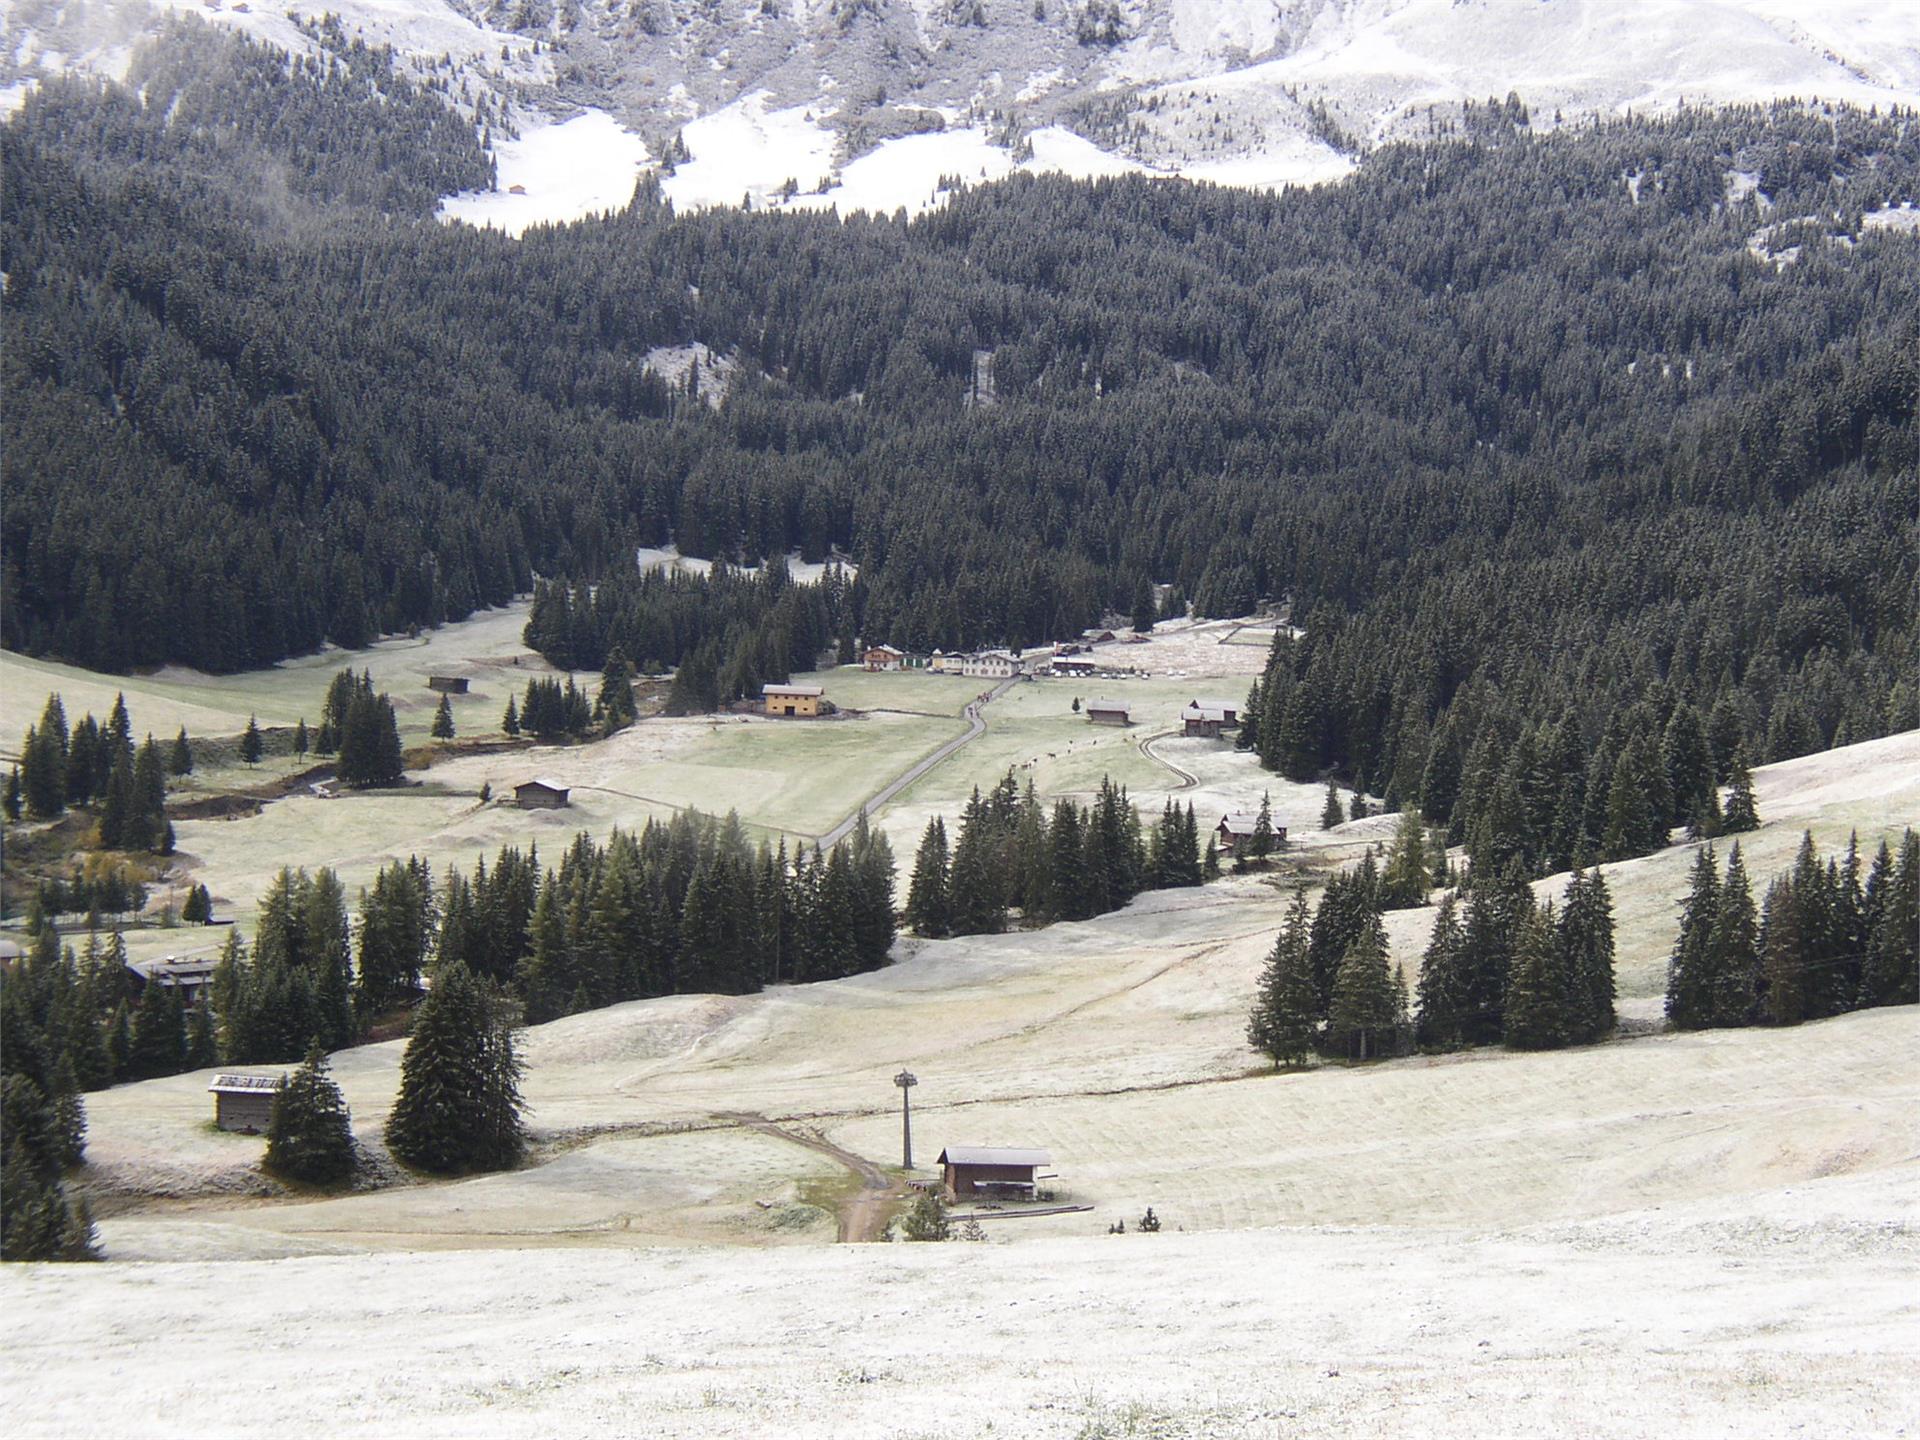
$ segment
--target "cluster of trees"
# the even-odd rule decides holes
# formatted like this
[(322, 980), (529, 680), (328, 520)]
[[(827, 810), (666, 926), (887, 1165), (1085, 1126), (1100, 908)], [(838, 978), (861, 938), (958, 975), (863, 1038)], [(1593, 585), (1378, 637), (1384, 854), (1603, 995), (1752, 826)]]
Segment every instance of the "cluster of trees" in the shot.
[(173, 853), (174, 831), (165, 813), (166, 775), (190, 773), (193, 755), (183, 727), (166, 757), (150, 734), (136, 750), (124, 697), (119, 695), (104, 727), (89, 713), (70, 728), (60, 695), (50, 693), (38, 724), (29, 725), (21, 746), (21, 759), (10, 773), (5, 795), (5, 810), (9, 819), (59, 817), (71, 806), (97, 805), (98, 826), (95, 838), (98, 848)]
[(1755, 1025), (1788, 1025), (1876, 1006), (1920, 1001), (1920, 837), (1908, 828), (1896, 849), (1883, 840), (1864, 874), (1856, 836), (1843, 857), (1821, 860), (1806, 833), (1792, 869), (1773, 879), (1758, 909), (1739, 843), (1732, 846), (1723, 872), (1711, 844), (1698, 851), (1668, 973), (1666, 1011), (1674, 1026), (1685, 1029)]
[[(1257, 750), (1264, 764), (1300, 781), (1344, 767), (1371, 777), (1392, 804), (1416, 805), (1485, 874), (1517, 861), (1530, 876), (1552, 874), (1580, 865), (1630, 858), (1663, 847), (1677, 825), (1699, 838), (1748, 831), (1759, 824), (1747, 754), (1747, 729), (1740, 705), (1724, 694), (1706, 717), (1688, 698), (1684, 685), (1651, 680), (1634, 701), (1600, 715), (1571, 705), (1534, 719), (1535, 690), (1513, 704), (1491, 689), (1468, 688), (1432, 718), (1396, 719), (1390, 681), (1367, 695), (1365, 678), (1342, 673), (1357, 658), (1351, 626), (1329, 614), (1323, 627), (1304, 636), (1278, 635), (1265, 672), (1250, 693), (1241, 744)], [(1784, 753), (1803, 753), (1796, 740)], [(1329, 817), (1339, 818), (1330, 795)]]
[[(381, 217), (340, 199), (312, 226), (265, 223), (263, 196), (212, 166), (152, 92), (47, 84), (9, 122), (0, 243), (8, 273), (1, 642), (109, 668), (176, 658), (220, 670), (464, 614), (556, 576), (535, 640), (545, 655), (593, 667), (612, 649), (685, 672), (683, 706), (704, 709), (857, 632), (917, 648), (1039, 643), (1129, 608), (1157, 580), (1218, 615), (1286, 594), (1308, 642), (1263, 684), (1258, 737), (1289, 773), (1325, 771), (1445, 822), (1477, 768), (1499, 777), (1527, 733), (1571, 725), (1587, 773), (1617, 715), (1648, 702), (1657, 715), (1616, 734), (1611, 765), (1651, 766), (1682, 703), (1760, 762), (1886, 732), (1913, 712), (1915, 540), (1901, 467), (1913, 448), (1919, 240), (1859, 217), (1920, 193), (1920, 129), (1912, 115), (1792, 105), (1677, 114), (1532, 137), (1501, 121), (1440, 144), (1383, 146), (1344, 184), (1271, 195), (1126, 177), (1088, 183), (1032, 176), (964, 192), (922, 219), (674, 212), (647, 181), (624, 212), (522, 239)], [(845, 550), (861, 564), (841, 599), (765, 577), (640, 578), (633, 550), (675, 539), (685, 552), (742, 561)], [(697, 340), (739, 361), (723, 405), (685, 404), (633, 354)], [(1726, 197), (1732, 169), (1755, 170), (1776, 214), (1829, 216), (1787, 267), (1748, 254), (1761, 201)], [(264, 104), (208, 39), (196, 81), (233, 114)], [(379, 171), (416, 152), (456, 157), (467, 142), (422, 131), (384, 160), (347, 144), (335, 164)], [(966, 406), (978, 350), (992, 351), (998, 405)], [(110, 530), (67, 520), (78, 493), (133, 522)], [(388, 120), (351, 87), (349, 134)], [(236, 125), (221, 144), (268, 147), (273, 127)], [(1498, 764), (1469, 765), (1480, 735), (1496, 736)]]
[(106, 1062), (105, 1048), (97, 1034), (79, 1021), (87, 1000), (72, 955), (61, 953), (49, 929), (42, 929), (30, 954), (18, 965), (0, 973), (0, 1187), (0, 1257), (9, 1260), (79, 1260), (96, 1258), (92, 1221), (84, 1200), (67, 1195), (63, 1175), (84, 1158), (86, 1119), (81, 1093)]
[(331, 681), (323, 703), (321, 724), (315, 737), (315, 752), (322, 755), (337, 754), (336, 769), (339, 781), (350, 786), (365, 787), (398, 783), (404, 773), (404, 759), (394, 707), (385, 693), (376, 694), (369, 670), (356, 677), (350, 669), (338, 672)]
[(1096, 799), (1086, 808), (1063, 796), (1047, 811), (1030, 781), (1023, 791), (1010, 771), (985, 797), (976, 788), (961, 814), (951, 843), (945, 817), (934, 816), (923, 833), (911, 874), (904, 918), (917, 933), (930, 938), (1002, 932), (1013, 909), (1030, 925), (1060, 920), (1083, 920), (1120, 908), (1142, 890), (1197, 885), (1205, 879), (1194, 811), (1169, 802), (1150, 829), (1144, 826), (1125, 789), (1104, 778)]
[(704, 713), (735, 699), (757, 696), (762, 684), (787, 682), (795, 670), (812, 669), (821, 653), (835, 650), (843, 661), (850, 661), (862, 603), (860, 581), (831, 564), (817, 584), (796, 583), (783, 554), (750, 571), (719, 561), (705, 575), (663, 566), (649, 571), (615, 570), (594, 587), (537, 581), (525, 641), (555, 665), (565, 668), (603, 668), (614, 656), (639, 657), (644, 672), (676, 671), (668, 702), (669, 714)]
[(1298, 891), (1262, 975), (1249, 1021), (1248, 1042), (1283, 1065), (1298, 1065), (1312, 1053), (1363, 1059), (1405, 1052), (1415, 1045), (1437, 1049), (1496, 1042), (1518, 1049), (1554, 1048), (1604, 1038), (1615, 1025), (1613, 922), (1610, 897), (1601, 871), (1574, 871), (1560, 907), (1538, 904), (1519, 865), (1466, 885), (1464, 907), (1452, 892), (1442, 898), (1414, 997), (1399, 966), (1390, 966), (1382, 913), (1395, 900), (1393, 861), (1383, 873), (1369, 854), (1357, 867), (1334, 876), (1313, 910)]
[[(137, 870), (124, 863), (97, 863), (110, 857), (92, 856), (75, 872), (39, 878), (27, 913), (35, 929), (41, 921), (65, 914), (86, 914), (94, 923), (90, 928), (99, 929), (98, 920), (105, 915), (123, 915), (143, 909), (148, 897), (147, 886)], [(211, 917), (192, 913), (199, 908), (197, 889), (189, 891), (180, 918), (189, 922)]]

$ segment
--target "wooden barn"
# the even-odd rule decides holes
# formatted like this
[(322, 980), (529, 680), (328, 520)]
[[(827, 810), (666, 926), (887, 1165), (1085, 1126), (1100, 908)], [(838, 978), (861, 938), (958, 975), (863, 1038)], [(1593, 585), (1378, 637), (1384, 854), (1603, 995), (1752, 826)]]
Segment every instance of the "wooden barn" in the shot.
[(1237, 728), (1236, 711), (1233, 707), (1210, 701), (1192, 701), (1182, 711), (1183, 732), (1187, 737), (1220, 738), (1226, 729)]
[(871, 672), (893, 671), (902, 669), (907, 658), (904, 652), (892, 646), (883, 644), (869, 647), (865, 652), (863, 659), (864, 668)]
[(1095, 724), (1126, 726), (1132, 723), (1130, 706), (1123, 702), (1104, 699), (1096, 699), (1087, 702), (1085, 709), (1090, 721)]
[(799, 718), (811, 718), (821, 714), (824, 695), (822, 687), (785, 684), (765, 684), (763, 688), (763, 712), (770, 716), (783, 716)]
[(469, 681), (467, 677), (461, 677), (432, 675), (428, 677), (427, 684), (428, 688), (434, 691), (451, 695), (463, 695), (469, 692)]
[[(1254, 834), (1258, 818), (1256, 812), (1234, 812), (1223, 816), (1216, 831), (1217, 847), (1222, 854), (1231, 854), (1239, 847), (1244, 847)], [(1287, 839), (1287, 827), (1270, 824), (1273, 848), (1277, 850), (1285, 846)]]
[(960, 1146), (944, 1149), (938, 1160), (947, 1194), (955, 1200), (976, 1196), (1000, 1198), (1034, 1199), (1039, 1171), (1052, 1163), (1050, 1153), (1043, 1149), (1028, 1148)]
[(190, 1009), (209, 997), (212, 977), (219, 963), (215, 957), (183, 958), (168, 956), (160, 960), (143, 962), (128, 961), (126, 966), (128, 987), (136, 996), (143, 993), (147, 984), (157, 984), (177, 992), (183, 1005)]
[(570, 803), (570, 788), (550, 779), (535, 778), (514, 785), (515, 804), (521, 809), (544, 808), (567, 808)]
[(215, 1122), (221, 1130), (251, 1134), (263, 1133), (268, 1127), (274, 1095), (284, 1080), (284, 1076), (217, 1072), (208, 1088), (215, 1098)]

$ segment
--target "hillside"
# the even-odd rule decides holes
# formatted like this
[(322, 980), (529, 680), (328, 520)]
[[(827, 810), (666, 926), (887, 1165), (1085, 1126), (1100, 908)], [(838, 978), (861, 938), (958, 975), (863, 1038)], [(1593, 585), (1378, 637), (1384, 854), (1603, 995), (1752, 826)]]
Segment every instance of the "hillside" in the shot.
[[(1899, 1376), (1912, 1350), (1920, 1084), (1910, 1010), (1875, 1010), (1790, 1030), (1661, 1035), (1542, 1056), (1488, 1051), (1277, 1076), (1256, 1064), (1239, 1037), (1251, 980), (1279, 915), (1279, 896), (1243, 879), (1038, 933), (923, 944), (877, 975), (744, 997), (672, 997), (576, 1016), (527, 1033), (537, 1163), (508, 1174), (308, 1201), (247, 1197), (258, 1141), (210, 1132), (202, 1073), (92, 1095), (88, 1174), (114, 1264), (0, 1272), (0, 1382), (28, 1434), (67, 1433), (72, 1393), (108, 1357), (131, 1382), (87, 1412), (129, 1436), (203, 1426), (275, 1434), (295, 1404), (346, 1434), (469, 1434), (896, 1435), (1011, 1423), (1039, 1436), (1344, 1434), (1387, 1418), (1442, 1435), (1481, 1434), (1489, 1402), (1514, 1434), (1894, 1433), (1920, 1419)], [(991, 1224), (987, 1245), (827, 1246), (847, 1177), (804, 1142), (820, 1135), (883, 1164), (898, 1152), (891, 1072), (916, 1070), (916, 1153), (923, 1166), (946, 1143), (1021, 1142), (1051, 1147), (1063, 1197), (1093, 1212)], [(1810, 825), (1824, 845), (1911, 819), (1920, 732), (1757, 771), (1764, 828), (1747, 843), (1771, 855)], [(1650, 957), (1681, 886), (1684, 848), (1614, 872), (1624, 955)], [(398, 1045), (374, 1045), (335, 1057), (362, 1139), (374, 1141), (394, 1084)], [(1150, 1205), (1167, 1221), (1161, 1235), (1102, 1233)], [(1626, 989), (1643, 996), (1658, 978), (1648, 957), (1628, 961)], [(771, 1116), (777, 1134), (742, 1124), (741, 1109)], [(396, 1347), (421, 1363), (397, 1375)]]
[[(1782, 0), (1554, 0), (1517, 6), (1502, 0), (1230, 0), (976, 0), (796, 0), (727, 11), (685, 0), (525, 2), (518, 0), (349, 0), (324, 7), (370, 43), (391, 45), (469, 111), (487, 96), (496, 122), (497, 190), (451, 203), (448, 213), (512, 230), (620, 206), (641, 169), (678, 157), (666, 188), (677, 204), (922, 209), (952, 177), (975, 182), (1022, 170), (1096, 176), (1129, 168), (1251, 186), (1309, 182), (1345, 175), (1363, 150), (1455, 120), (1462, 102), (1519, 93), (1541, 127), (1695, 105), (1812, 97), (1885, 107), (1920, 98), (1920, 25), (1901, 7), (1860, 0), (1809, 8)], [(113, 75), (152, 16), (181, 8), (297, 51), (310, 43), (280, 6), (177, 6), (122, 0), (56, 6), (27, 0), (0, 17), (0, 94), (74, 63)]]

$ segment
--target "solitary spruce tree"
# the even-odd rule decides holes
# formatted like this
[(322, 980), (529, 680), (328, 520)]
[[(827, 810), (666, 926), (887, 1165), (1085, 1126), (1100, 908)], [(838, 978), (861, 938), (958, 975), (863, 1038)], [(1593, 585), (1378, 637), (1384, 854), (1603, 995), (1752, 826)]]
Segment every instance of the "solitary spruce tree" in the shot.
[(523, 1105), (518, 1089), (521, 1070), (512, 1035), (495, 1000), (461, 962), (455, 962), (437, 969), (428, 996), (416, 1012), (412, 1034), (403, 1059), (400, 1089), (386, 1127), (386, 1142), (397, 1157), (420, 1169), (446, 1175), (510, 1168), (520, 1160), (524, 1148)]
[(456, 734), (449, 696), (443, 693), (440, 700), (430, 731), (431, 738), (438, 740), (451, 740)]
[(247, 725), (240, 742), (240, 757), (250, 767), (258, 763), (263, 754), (263, 739), (255, 717), (250, 715)]
[(303, 1064), (279, 1087), (274, 1096), (267, 1133), (266, 1168), (282, 1177), (308, 1183), (328, 1183), (348, 1177), (356, 1166), (348, 1110), (338, 1087), (329, 1075), (327, 1057), (317, 1042), (309, 1051)]
[(1329, 782), (1327, 787), (1325, 800), (1320, 819), (1320, 827), (1324, 830), (1334, 828), (1343, 822), (1345, 815), (1341, 806), (1337, 787), (1335, 783)]

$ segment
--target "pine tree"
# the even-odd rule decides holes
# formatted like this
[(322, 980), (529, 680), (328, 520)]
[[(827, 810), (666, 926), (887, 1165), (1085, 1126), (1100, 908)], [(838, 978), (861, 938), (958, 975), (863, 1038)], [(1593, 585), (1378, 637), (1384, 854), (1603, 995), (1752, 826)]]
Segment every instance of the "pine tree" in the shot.
[(1689, 894), (1685, 901), (1676, 944), (1668, 965), (1666, 1013), (1671, 1023), (1682, 1029), (1700, 1028), (1713, 1023), (1713, 982), (1709, 942), (1719, 905), (1719, 874), (1714, 850), (1710, 845), (1699, 848), (1691, 874)]
[(455, 726), (450, 704), (450, 697), (442, 693), (430, 730), (430, 737), (436, 740), (446, 741), (455, 738)]
[(240, 756), (244, 763), (251, 767), (259, 762), (263, 754), (263, 738), (255, 717), (251, 715), (241, 738), (239, 750)]
[(168, 772), (176, 777), (191, 774), (195, 765), (191, 743), (183, 724), (178, 730), (169, 755)]
[(336, 1083), (329, 1077), (327, 1055), (316, 1041), (297, 1070), (280, 1085), (274, 1094), (267, 1133), (265, 1168), (284, 1178), (311, 1184), (331, 1184), (352, 1174), (357, 1162), (347, 1107)]
[(1406, 908), (1425, 904), (1430, 880), (1427, 868), (1427, 839), (1418, 811), (1410, 808), (1402, 813), (1381, 879), (1381, 899), (1384, 909)]
[(1320, 1017), (1308, 950), (1310, 933), (1309, 912), (1303, 888), (1296, 890), (1288, 914), (1261, 976), (1247, 1030), (1248, 1044), (1273, 1058), (1276, 1066), (1297, 1066), (1304, 1064), (1318, 1037)]
[(311, 739), (305, 719), (301, 717), (297, 722), (293, 739), (293, 749), (297, 757), (305, 758), (311, 748)]
[(1387, 961), (1385, 935), (1376, 916), (1362, 934), (1352, 943), (1342, 960), (1334, 982), (1324, 1043), (1330, 1052), (1364, 1061), (1390, 1052), (1396, 1033), (1399, 1007)]
[(1734, 751), (1729, 770), (1729, 794), (1723, 808), (1722, 828), (1725, 833), (1738, 834), (1756, 830), (1760, 823), (1756, 805), (1751, 774), (1743, 746)]
[(1903, 833), (1897, 860), (1888, 865), (1861, 973), (1858, 1003), (1860, 1008), (1913, 1003), (1920, 999), (1920, 837), (1910, 828)]
[(1346, 817), (1341, 805), (1337, 785), (1329, 781), (1320, 818), (1320, 829), (1329, 830), (1341, 824)]
[(1432, 934), (1424, 954), (1417, 986), (1416, 1039), (1423, 1045), (1446, 1048), (1460, 1044), (1463, 1038), (1463, 1022), (1468, 1003), (1465, 977), (1462, 969), (1463, 933), (1457, 916), (1455, 898), (1449, 893), (1442, 898), (1436, 912)]
[(1610, 895), (1601, 871), (1597, 868), (1589, 874), (1577, 869), (1568, 883), (1556, 938), (1572, 988), (1573, 1031), (1570, 1039), (1582, 1043), (1602, 1039), (1611, 1033), (1617, 1024), (1614, 928)]
[(1736, 841), (1730, 852), (1726, 868), (1720, 883), (1714, 917), (1706, 945), (1706, 970), (1708, 991), (1707, 1024), (1724, 1027), (1742, 1026), (1752, 1022), (1760, 960), (1755, 909), (1740, 847)]
[(1475, 879), (1462, 920), (1461, 970), (1463, 979), (1462, 1038), (1469, 1044), (1498, 1043), (1504, 1034), (1505, 994), (1521, 929), (1535, 907), (1532, 893), (1517, 856), (1499, 876)]
[(951, 923), (948, 887), (949, 854), (947, 838), (943, 819), (936, 815), (928, 823), (917, 851), (907, 899), (907, 921), (916, 933), (927, 938), (942, 938), (950, 931)]
[(1508, 1048), (1536, 1050), (1565, 1046), (1575, 1035), (1575, 998), (1563, 951), (1556, 945), (1554, 913), (1550, 903), (1527, 914), (1516, 937), (1503, 1014), (1503, 1041)]
[(510, 737), (518, 737), (521, 732), (521, 722), (515, 697), (510, 694), (502, 721), (503, 732)]
[(0, 802), (9, 821), (18, 821), (23, 813), (24, 791), (19, 764), (15, 763), (10, 769), (4, 795), (4, 800)]
[(417, 1011), (402, 1065), (400, 1088), (386, 1127), (387, 1145), (397, 1157), (416, 1168), (446, 1175), (504, 1169), (517, 1164), (524, 1149), (523, 1105), (519, 1093), (521, 1066), (501, 1007), (462, 964), (443, 964), (435, 973), (433, 986)]
[(1264, 860), (1272, 853), (1275, 841), (1272, 814), (1270, 792), (1264, 789), (1250, 840), (1249, 853), (1254, 860)]

